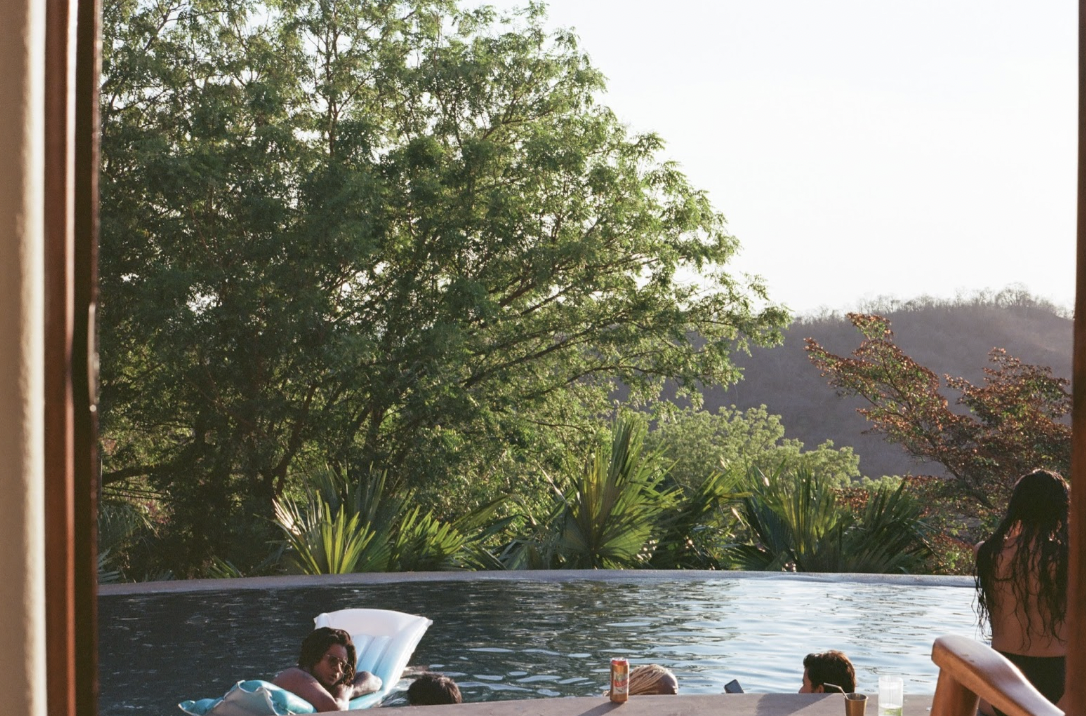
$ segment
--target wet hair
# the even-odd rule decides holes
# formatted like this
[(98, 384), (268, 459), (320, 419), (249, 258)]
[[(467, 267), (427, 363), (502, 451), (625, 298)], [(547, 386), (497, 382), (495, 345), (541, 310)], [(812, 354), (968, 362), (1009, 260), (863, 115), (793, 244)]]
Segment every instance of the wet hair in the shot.
[(326, 627), (319, 627), (312, 632), (303, 640), (298, 659), (298, 666), (308, 672), (324, 657), (330, 647), (336, 644), (342, 645), (346, 648), (348, 664), (339, 683), (346, 684), (353, 683), (356, 669), (356, 651), (349, 633), (343, 630)]
[(674, 694), (678, 692), (678, 682), (673, 672), (662, 666), (654, 664), (635, 666), (631, 671), (629, 677), (629, 695)]
[(407, 692), (409, 704), (413, 706), (451, 704), (462, 703), (462, 697), (458, 686), (452, 679), (444, 675), (431, 672), (424, 672), (409, 687)]
[[(1058, 473), (1046, 470), (1037, 470), (1020, 478), (1016, 484), (1004, 517), (990, 538), (982, 543), (977, 553), (975, 577), (978, 616), (981, 623), (990, 622), (992, 610), (997, 606), (996, 582), (1009, 582), (1012, 592), (1025, 613), (1017, 616), (1024, 624), (1028, 644), (1031, 640), (1032, 629), (1029, 605), (1035, 599), (1043, 633), (1054, 635), (1065, 620), (1069, 556), (1068, 551), (1069, 484)], [(1004, 578), (997, 577), (997, 563), (1009, 537), (1015, 541), (1016, 549)]]
[(853, 665), (843, 652), (835, 650), (829, 650), (824, 652), (808, 654), (804, 659), (803, 665), (807, 673), (807, 677), (814, 689), (827, 684), (840, 687), (846, 693), (855, 693), (855, 673)]

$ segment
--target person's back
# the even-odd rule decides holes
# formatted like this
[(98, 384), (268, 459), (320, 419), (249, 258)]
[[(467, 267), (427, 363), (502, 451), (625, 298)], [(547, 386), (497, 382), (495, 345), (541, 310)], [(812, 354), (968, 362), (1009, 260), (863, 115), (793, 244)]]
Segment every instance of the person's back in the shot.
[[(975, 547), (978, 615), (982, 624), (986, 621), (991, 629), (992, 647), (1017, 666), (1031, 683), (1048, 699), (1059, 706), (1065, 689), (1065, 660), (1069, 631), (1066, 616), (1067, 579), (1069, 562), (1067, 532), (1069, 489), (1065, 480), (1056, 473), (1040, 470), (1024, 476), (1017, 482), (1005, 515), (991, 537)], [(990, 705), (982, 704), (981, 712), (990, 713)]]
[[(1067, 621), (1060, 615), (1051, 615), (1040, 597), (1040, 569), (1053, 570), (1055, 565), (1039, 565), (1037, 558), (1029, 559), (1030, 571), (1023, 584), (1016, 587), (1012, 566), (1020, 548), (1016, 537), (1004, 541), (1003, 547), (994, 558), (994, 576), (988, 614), (992, 637), (992, 648), (1004, 653), (1040, 657), (1066, 656), (1069, 633)], [(1031, 554), (1036, 552), (1025, 547)]]

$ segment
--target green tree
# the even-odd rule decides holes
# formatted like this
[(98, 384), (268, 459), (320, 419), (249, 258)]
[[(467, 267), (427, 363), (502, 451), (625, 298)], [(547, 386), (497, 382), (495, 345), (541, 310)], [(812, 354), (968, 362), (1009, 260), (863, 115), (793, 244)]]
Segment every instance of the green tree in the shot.
[(814, 450), (804, 451), (802, 441), (784, 438), (785, 430), (779, 415), (770, 415), (764, 405), (744, 411), (722, 406), (716, 414), (694, 408), (687, 408), (663, 417), (649, 436), (649, 444), (662, 450), (665, 456), (674, 462), (669, 474), (675, 482), (694, 489), (712, 472), (722, 470), (745, 475), (754, 467), (768, 473), (778, 469), (783, 463), (790, 470), (805, 469), (826, 478), (834, 485), (845, 486), (860, 475), (858, 458), (849, 447), (834, 448), (832, 441), (826, 441)]
[(985, 508), (1004, 505), (1016, 478), (1035, 468), (1050, 468), (1067, 474), (1070, 463), (1070, 427), (1066, 421), (1072, 404), (1067, 381), (1053, 376), (1049, 368), (1025, 364), (997, 348), (990, 353), (992, 367), (986, 368), (984, 385), (976, 386), (962, 378), (946, 377), (946, 387), (960, 394), (955, 403), (968, 411), (953, 411), (938, 376), (911, 359), (894, 343), (889, 321), (877, 315), (849, 314), (849, 319), (865, 338), (850, 358), (832, 354), (814, 340), (807, 339), (808, 356), (841, 395), (862, 397), (871, 406), (858, 410), (871, 422), (872, 430), (901, 445), (909, 454), (944, 465), (959, 490)]
[[(484, 501), (488, 493), (539, 494), (542, 471), (592, 435), (617, 380), (629, 385), (633, 402), (651, 401), (669, 378), (688, 394), (701, 382), (729, 383), (738, 373), (729, 356), (749, 344), (776, 342), (787, 313), (767, 300), (760, 282), (742, 283), (724, 272), (737, 244), (706, 197), (660, 156), (663, 142), (654, 135), (632, 136), (596, 98), (604, 83), (569, 33), (546, 33), (539, 5), (503, 20), (486, 8), (465, 13), (446, 0), (213, 0), (109, 0), (105, 6), (102, 98), (101, 261), (103, 432), (116, 444), (104, 463), (104, 482), (143, 481), (158, 491), (166, 509), (162, 556), (179, 575), (201, 572), (215, 555), (245, 567), (263, 559), (274, 499), (288, 495), (294, 468), (326, 462), (341, 471), (387, 475), (391, 493), (410, 488), (444, 513)], [(701, 276), (697, 283), (677, 279), (689, 269)]]

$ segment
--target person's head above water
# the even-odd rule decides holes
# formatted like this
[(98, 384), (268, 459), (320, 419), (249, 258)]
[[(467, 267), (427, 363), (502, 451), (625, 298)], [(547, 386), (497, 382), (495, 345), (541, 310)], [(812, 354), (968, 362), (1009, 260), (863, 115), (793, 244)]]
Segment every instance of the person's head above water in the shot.
[(636, 666), (632, 669), (629, 676), (629, 695), (678, 694), (678, 684), (677, 679), (673, 672), (662, 666), (654, 664)]
[(833, 686), (839, 687), (846, 693), (855, 693), (855, 672), (853, 666), (847, 656), (842, 652), (835, 650), (829, 650), (824, 652), (807, 654), (803, 662), (804, 669), (803, 684), (798, 693), (823, 693), (829, 691), (836, 691)]
[(298, 667), (309, 673), (327, 688), (338, 683), (348, 683), (355, 677), (356, 651), (352, 640), (347, 631), (325, 627), (320, 627), (311, 632), (303, 641), (298, 659)]
[[(997, 593), (996, 582), (1007, 582), (1021, 605), (1035, 603), (1042, 622), (1040, 626), (1046, 634), (1055, 634), (1065, 616), (1069, 557), (1068, 544), (1069, 485), (1058, 473), (1046, 470), (1037, 470), (1018, 478), (1005, 515), (990, 538), (978, 546), (975, 577), (978, 590), (978, 609), (982, 622), (988, 619)], [(1030, 610), (1026, 609), (1020, 616), (1027, 633), (1032, 632)], [(1005, 547), (1014, 546), (1014, 555), (1004, 565), (999, 565)], [(1037, 569), (1037, 565), (1044, 565), (1045, 569)]]
[(408, 701), (411, 706), (452, 704), (462, 703), (462, 696), (458, 686), (451, 678), (437, 673), (427, 672), (420, 675), (408, 688)]

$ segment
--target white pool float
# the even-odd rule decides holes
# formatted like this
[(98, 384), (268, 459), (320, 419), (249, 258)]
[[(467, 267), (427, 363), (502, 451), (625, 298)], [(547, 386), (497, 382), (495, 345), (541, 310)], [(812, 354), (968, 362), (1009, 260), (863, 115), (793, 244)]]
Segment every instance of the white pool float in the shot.
[[(319, 615), (314, 619), (315, 627), (330, 627), (345, 630), (350, 634), (356, 650), (357, 670), (371, 672), (382, 679), (381, 690), (350, 700), (351, 710), (368, 708), (380, 702), (398, 683), (411, 656), (432, 621), (428, 618), (390, 610), (372, 609), (346, 609)], [(191, 716), (278, 716), (313, 713), (314, 709), (308, 702), (268, 682), (256, 680), (238, 682), (222, 698), (183, 702), (178, 706)]]

